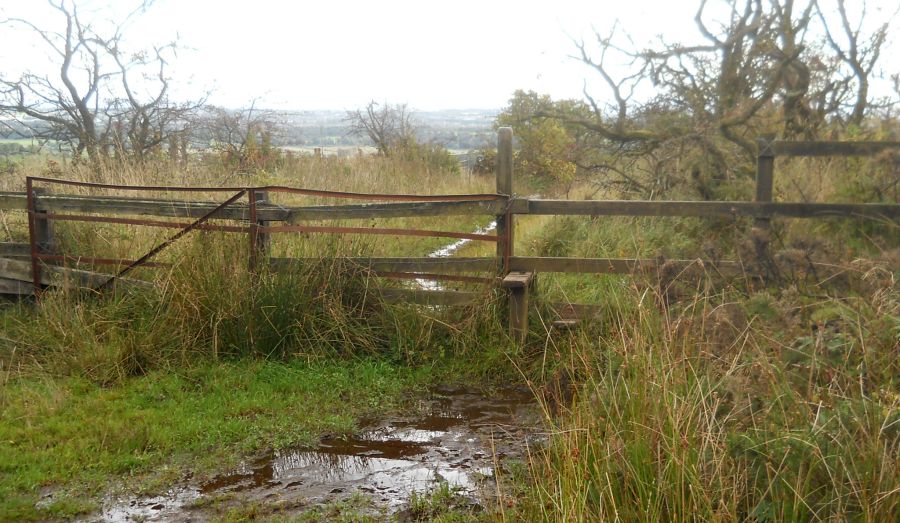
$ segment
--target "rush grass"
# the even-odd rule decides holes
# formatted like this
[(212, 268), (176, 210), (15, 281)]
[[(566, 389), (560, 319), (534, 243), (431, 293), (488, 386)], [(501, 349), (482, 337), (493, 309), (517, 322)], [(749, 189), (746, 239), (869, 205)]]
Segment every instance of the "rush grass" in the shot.
[(896, 295), (873, 293), (868, 299), (822, 300), (795, 309), (796, 301), (761, 293), (742, 300), (732, 294), (699, 296), (661, 311), (655, 296), (635, 290), (619, 295), (639, 305), (611, 319), (607, 330), (555, 348), (562, 363), (557, 373), (578, 378), (576, 401), (557, 419), (549, 447), (535, 453), (530, 473), (510, 519), (536, 521), (708, 521), (807, 521), (830, 520), (890, 521), (900, 512), (900, 398), (897, 394), (900, 318)]
[[(541, 384), (551, 435), (548, 447), (536, 450), (526, 469), (505, 481), (507, 491), (497, 508), (501, 520), (524, 521), (894, 521), (900, 513), (900, 305), (897, 224), (881, 223), (865, 225), (852, 221), (776, 223), (770, 246), (776, 275), (767, 280), (747, 275), (727, 279), (708, 267), (671, 275), (664, 269), (644, 277), (561, 275), (539, 275), (538, 299), (601, 302), (601, 314), (584, 328), (568, 334), (551, 334), (539, 309), (533, 313), (530, 337), (530, 374)], [(755, 264), (744, 245), (759, 237), (749, 224), (700, 223), (694, 220), (561, 218), (521, 223), (522, 251), (548, 256), (627, 256), (693, 258), (712, 249)], [(809, 260), (833, 263), (834, 274), (803, 269)]]

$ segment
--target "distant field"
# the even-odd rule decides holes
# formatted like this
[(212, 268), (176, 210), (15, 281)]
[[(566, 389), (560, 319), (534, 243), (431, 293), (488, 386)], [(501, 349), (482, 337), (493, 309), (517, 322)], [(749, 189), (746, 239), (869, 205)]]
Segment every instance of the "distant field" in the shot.
[(357, 147), (351, 146), (322, 146), (324, 147), (308, 146), (290, 145), (281, 147), (283, 150), (288, 151), (312, 155), (318, 149), (322, 150), (323, 155), (327, 156), (348, 157), (356, 155), (360, 152), (365, 155), (376, 153), (377, 149), (370, 146), (361, 146)]

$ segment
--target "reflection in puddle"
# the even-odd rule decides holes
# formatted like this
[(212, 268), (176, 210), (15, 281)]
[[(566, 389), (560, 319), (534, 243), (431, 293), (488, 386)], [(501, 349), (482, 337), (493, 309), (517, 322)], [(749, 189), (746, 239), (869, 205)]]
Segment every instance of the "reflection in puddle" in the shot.
[[(446, 483), (474, 500), (482, 497), (482, 489), (489, 495), (495, 491), (494, 485), (482, 485), (483, 480), (491, 480), (497, 462), (507, 457), (523, 458), (529, 443), (526, 439), (531, 429), (538, 427), (538, 415), (530, 392), (510, 389), (485, 397), (480, 393), (461, 389), (451, 390), (437, 390), (435, 397), (423, 403), (424, 415), (381, 423), (349, 438), (324, 438), (316, 448), (287, 449), (273, 452), (197, 487), (183, 488), (180, 495), (147, 500), (163, 510), (153, 510), (131, 511), (135, 501), (105, 510), (102, 517), (108, 521), (149, 520), (168, 520), (178, 511), (199, 510), (184, 508), (198, 498), (227, 494), (238, 496), (242, 502), (300, 501), (307, 506), (338, 500), (357, 492), (365, 493), (377, 504), (390, 511), (398, 510), (408, 499), (412, 492), (427, 492), (440, 483)], [(151, 506), (141, 500), (140, 507)]]
[(135, 498), (107, 506), (97, 518), (89, 518), (89, 522), (97, 520), (115, 522), (138, 521), (168, 521), (184, 519), (179, 515), (184, 512), (184, 508), (200, 498), (200, 493), (197, 489), (189, 487), (174, 488), (161, 496)]

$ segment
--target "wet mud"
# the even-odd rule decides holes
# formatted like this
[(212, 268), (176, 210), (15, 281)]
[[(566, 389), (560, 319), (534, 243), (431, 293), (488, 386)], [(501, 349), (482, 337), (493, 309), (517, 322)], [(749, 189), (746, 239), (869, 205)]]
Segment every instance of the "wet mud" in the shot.
[(237, 469), (202, 482), (182, 485), (158, 497), (122, 499), (109, 502), (92, 521), (203, 521), (215, 518), (215, 512), (229, 506), (255, 504), (277, 506), (280, 514), (299, 512), (364, 495), (379, 514), (397, 513), (406, 506), (412, 493), (424, 494), (445, 483), (474, 505), (487, 505), (496, 494), (495, 473), (511, 460), (524, 460), (530, 448), (541, 443), (539, 411), (529, 390), (516, 388), (503, 389), (489, 394), (471, 389), (442, 387), (435, 389), (430, 397), (421, 401), (414, 415), (362, 422), (363, 431), (349, 437), (327, 436), (316, 447), (278, 450), (248, 461)]

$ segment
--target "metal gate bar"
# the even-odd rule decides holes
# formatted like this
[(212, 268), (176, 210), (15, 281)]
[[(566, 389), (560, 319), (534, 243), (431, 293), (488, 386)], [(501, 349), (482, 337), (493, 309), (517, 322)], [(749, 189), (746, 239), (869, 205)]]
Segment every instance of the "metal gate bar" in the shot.
[(91, 188), (134, 191), (181, 192), (224, 192), (247, 191), (251, 190), (276, 192), (343, 199), (353, 199), (381, 201), (434, 202), (479, 200), (496, 201), (508, 199), (506, 195), (486, 193), (480, 194), (420, 195), (373, 193), (364, 193), (296, 188), (276, 185), (266, 186), (201, 187), (193, 186), (178, 187), (174, 186), (138, 186), (75, 181), (41, 177), (29, 177), (32, 181), (72, 186)]
[[(428, 230), (391, 228), (299, 225), (268, 226), (258, 221), (258, 203), (256, 197), (258, 192), (267, 191), (329, 198), (416, 202), (497, 201), (509, 200), (506, 195), (498, 194), (432, 195), (373, 194), (295, 188), (282, 186), (240, 187), (200, 187), (140, 186), (86, 182), (39, 177), (27, 177), (29, 230), (33, 279), (36, 293), (41, 291), (40, 261), (69, 261), (107, 265), (127, 264), (124, 268), (95, 289), (100, 292), (117, 279), (138, 267), (166, 267), (172, 264), (147, 261), (192, 230), (248, 233), (250, 246), (249, 265), (251, 271), (256, 269), (258, 262), (258, 246), (263, 234), (288, 232), (389, 235), (402, 236), (437, 237), (496, 242), (503, 246), (503, 266), (508, 267), (510, 250), (510, 235), (497, 235)], [(232, 197), (193, 222), (177, 222), (145, 219), (56, 213), (41, 213), (41, 218), (50, 221), (68, 221), (130, 225), (181, 229), (180, 231), (136, 260), (49, 254), (39, 252), (37, 233), (37, 215), (34, 182), (100, 189), (136, 191), (185, 192), (237, 192)], [(218, 212), (239, 200), (245, 193), (248, 197), (248, 225), (223, 225), (206, 223)], [(380, 277), (400, 279), (429, 279), (478, 283), (491, 282), (492, 278), (408, 272), (384, 272), (375, 274)]]

